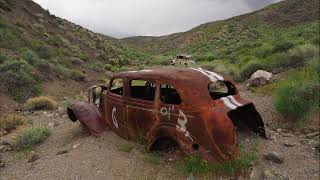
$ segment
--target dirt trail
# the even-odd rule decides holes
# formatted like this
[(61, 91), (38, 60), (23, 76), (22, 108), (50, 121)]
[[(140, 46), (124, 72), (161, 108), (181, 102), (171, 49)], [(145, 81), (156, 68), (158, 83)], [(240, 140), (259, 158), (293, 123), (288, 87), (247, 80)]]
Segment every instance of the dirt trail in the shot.
[[(21, 153), (9, 152), (2, 154), (6, 163), (6, 167), (0, 170), (0, 179), (187, 179), (176, 170), (174, 162), (169, 162), (165, 161), (158, 165), (149, 162), (145, 159), (148, 154), (144, 153), (140, 146), (134, 145), (134, 149), (129, 153), (118, 150), (121, 145), (130, 143), (110, 131), (105, 132), (102, 137), (96, 138), (84, 133), (78, 123), (75, 124), (69, 121), (63, 110), (50, 112), (38, 112), (31, 114), (25, 116), (35, 122), (51, 126), (54, 132), (49, 139), (31, 152), (25, 154)], [(278, 122), (280, 118), (272, 107), (272, 101), (270, 97), (261, 96), (246, 91), (242, 88), (242, 96), (253, 101), (257, 107), (267, 125), (267, 133), (271, 136), (271, 140), (258, 139), (258, 159), (253, 168), (252, 173), (239, 179), (319, 179), (319, 156), (313, 148), (315, 144), (319, 144), (319, 138), (315, 137), (311, 139), (306, 138), (304, 134), (295, 134), (281, 127)], [(274, 151), (278, 153), (284, 158), (284, 163), (280, 164), (276, 164), (270, 161), (264, 159), (263, 154), (269, 153)], [(27, 163), (30, 157), (35, 154), (39, 155), (40, 159), (32, 163)], [(248, 144), (252, 143), (252, 139), (247, 137), (241, 137), (242, 144)], [(212, 177), (209, 179), (229, 179), (232, 177), (226, 177), (220, 178)], [(65, 154), (57, 155), (58, 151), (68, 151)], [(283, 144), (290, 144), (294, 147), (287, 147)]]

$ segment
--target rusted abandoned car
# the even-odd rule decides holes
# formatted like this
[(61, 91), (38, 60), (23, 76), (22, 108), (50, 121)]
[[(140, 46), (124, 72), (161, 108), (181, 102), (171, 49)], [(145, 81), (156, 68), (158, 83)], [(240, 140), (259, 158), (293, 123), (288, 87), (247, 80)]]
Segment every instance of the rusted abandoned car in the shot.
[(235, 85), (229, 80), (216, 73), (201, 69), (189, 68), (164, 68), (166, 69), (134, 71), (119, 73), (113, 75), (108, 86), (95, 86), (90, 89), (89, 102), (76, 102), (67, 108), (69, 118), (74, 122), (78, 120), (94, 135), (99, 135), (108, 127), (123, 138), (133, 140), (141, 137), (145, 140), (149, 152), (154, 149), (164, 141), (175, 143), (184, 154), (197, 154), (202, 158), (211, 163), (219, 163), (236, 158), (238, 152), (236, 127), (243, 126), (265, 138), (266, 136), (263, 121), (252, 103), (241, 98)]
[(173, 65), (173, 66), (177, 64), (179, 64), (183, 65), (187, 67), (193, 64), (195, 64), (195, 62), (196, 61), (192, 60), (192, 56), (191, 55), (181, 54), (182, 55), (177, 55), (175, 59), (171, 60), (171, 65)]

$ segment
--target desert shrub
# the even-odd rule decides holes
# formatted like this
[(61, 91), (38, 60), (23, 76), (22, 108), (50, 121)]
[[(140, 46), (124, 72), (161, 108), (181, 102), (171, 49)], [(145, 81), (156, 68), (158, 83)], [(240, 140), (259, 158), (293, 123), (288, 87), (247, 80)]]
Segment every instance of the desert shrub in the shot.
[(49, 44), (54, 46), (59, 47), (63, 45), (63, 40), (60, 35), (53, 35), (49, 37), (48, 42)]
[(256, 57), (261, 58), (265, 58), (272, 53), (272, 49), (270, 47), (266, 47), (262, 46), (264, 47), (260, 47), (256, 49), (254, 53)]
[(85, 62), (88, 62), (90, 60), (88, 56), (86, 54), (82, 53), (80, 53), (79, 56), (79, 58)]
[(285, 52), (295, 46), (294, 45), (292, 42), (286, 41), (279, 41), (281, 42), (277, 42), (272, 49), (273, 54), (274, 53), (279, 52)]
[(52, 55), (52, 53), (50, 49), (44, 42), (37, 40), (32, 40), (30, 44), (32, 50), (34, 50), (40, 58), (47, 59), (49, 59)]
[(0, 118), (0, 129), (4, 129), (9, 132), (10, 132), (15, 129), (19, 126), (25, 124), (25, 120), (22, 116), (15, 114), (7, 114), (1, 117)]
[(20, 61), (14, 60), (8, 60), (10, 61), (6, 61), (0, 65), (0, 87), (5, 93), (10, 95), (14, 99), (18, 101), (23, 101), (34, 95), (38, 95), (41, 91), (39, 84), (33, 77), (31, 73), (31, 71), (32, 67), (25, 61), (21, 60)]
[(296, 59), (301, 61), (301, 63), (303, 63), (313, 58), (318, 57), (319, 57), (319, 46), (308, 44), (304, 44), (290, 50), (289, 53), (291, 57), (291, 59)]
[(72, 79), (79, 82), (84, 82), (86, 79), (86, 75), (82, 72), (78, 70), (71, 70), (70, 73), (70, 75), (69, 75), (71, 79)]
[(4, 55), (0, 53), (0, 64), (7, 60), (7, 57)]
[(68, 76), (69, 70), (67, 68), (60, 64), (54, 64), (50, 63), (49, 66), (51, 72), (53, 73), (60, 79), (64, 78)]
[(13, 30), (15, 29), (9, 28), (0, 28), (0, 47), (3, 48), (13, 49), (19, 46), (20, 46), (21, 43), (18, 37), (18, 35), (16, 31)]
[(217, 174), (220, 173), (234, 174), (235, 173), (242, 170), (249, 170), (253, 163), (257, 158), (256, 152), (257, 152), (256, 144), (254, 142), (254, 144), (250, 146), (250, 148), (245, 149), (243, 145), (239, 144), (239, 153), (236, 159), (228, 161), (222, 164), (218, 165), (211, 165), (204, 161), (198, 156), (191, 156), (186, 158), (182, 164), (182, 165), (178, 166), (180, 170), (184, 175), (189, 175), (187, 174), (194, 173), (192, 174), (203, 176), (209, 173)]
[(52, 110), (56, 108), (57, 103), (52, 99), (48, 97), (44, 96), (38, 96), (40, 97), (36, 97), (28, 99), (25, 105), (26, 109), (31, 111), (32, 110)]
[(244, 66), (240, 71), (239, 75), (241, 80), (244, 80), (248, 78), (255, 72), (258, 70), (262, 70), (263, 68), (263, 66), (259, 63), (251, 62), (253, 63), (250, 63)]
[(49, 128), (40, 126), (32, 126), (22, 130), (17, 136), (14, 142), (14, 145), (16, 149), (20, 150), (32, 148), (34, 146), (42, 142), (46, 139), (51, 135), (51, 131)]
[(31, 50), (26, 48), (21, 48), (23, 49), (20, 49), (21, 58), (29, 63), (29, 64), (34, 65), (38, 64), (40, 60), (36, 53)]
[(285, 117), (294, 121), (295, 122), (305, 119), (310, 113), (319, 108), (319, 97), (320, 99), (319, 91), (320, 87), (319, 78), (319, 74), (311, 68), (307, 68), (304, 72), (300, 72), (290, 77), (280, 88), (276, 93), (275, 104), (276, 109)]
[(13, 6), (15, 5), (16, 1), (14, 0), (0, 0), (0, 9), (2, 9), (7, 11), (11, 11)]

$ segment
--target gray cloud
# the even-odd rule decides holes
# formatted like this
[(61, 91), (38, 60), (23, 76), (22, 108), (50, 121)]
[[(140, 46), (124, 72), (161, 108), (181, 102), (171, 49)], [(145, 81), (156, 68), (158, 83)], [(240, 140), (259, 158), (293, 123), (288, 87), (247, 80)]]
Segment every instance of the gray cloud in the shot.
[(224, 19), (252, 11), (271, 3), (281, 1), (279, 0), (33, 0), (44, 8), (49, 9), (51, 13), (81, 25), (93, 31), (116, 37), (120, 37), (142, 35), (151, 35), (156, 36), (185, 31), (203, 23), (213, 21)]

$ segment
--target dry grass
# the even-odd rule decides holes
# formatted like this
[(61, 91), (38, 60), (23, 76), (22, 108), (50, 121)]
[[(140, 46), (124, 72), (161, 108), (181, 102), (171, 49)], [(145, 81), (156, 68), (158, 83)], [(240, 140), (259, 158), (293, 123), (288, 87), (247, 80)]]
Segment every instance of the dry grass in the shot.
[(31, 98), (27, 101), (25, 105), (26, 109), (31, 111), (32, 110), (52, 110), (56, 108), (57, 104), (57, 102), (50, 98), (45, 96), (38, 96), (40, 97)]
[(16, 137), (14, 145), (18, 150), (29, 149), (42, 142), (46, 139), (51, 135), (51, 131), (48, 127), (38, 126), (31, 126), (20, 131), (17, 137)]
[(25, 120), (22, 116), (15, 114), (9, 114), (2, 116), (0, 119), (0, 129), (3, 129), (9, 132), (12, 132), (10, 131), (14, 130), (19, 126), (23, 125), (27, 122)]

